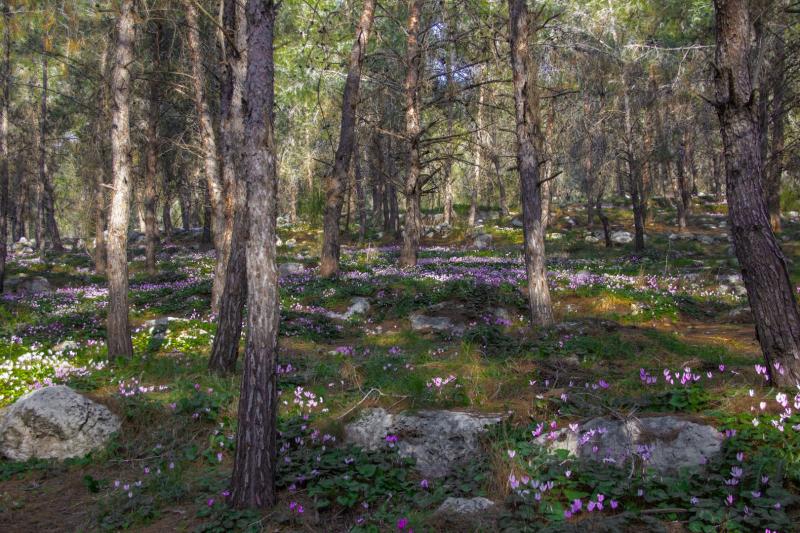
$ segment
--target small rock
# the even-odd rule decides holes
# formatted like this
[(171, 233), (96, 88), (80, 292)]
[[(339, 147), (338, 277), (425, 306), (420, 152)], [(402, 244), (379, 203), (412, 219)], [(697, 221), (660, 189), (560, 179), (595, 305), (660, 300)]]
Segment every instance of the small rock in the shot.
[(489, 248), (492, 244), (492, 236), (488, 234), (479, 234), (474, 238), (473, 242), (473, 246), (477, 249), (485, 249)]
[(4, 412), (0, 424), (0, 453), (11, 460), (24, 461), (34, 458), (62, 460), (73, 457), (80, 457), (103, 446), (121, 426), (119, 419), (104, 406), (94, 402), (63, 385), (58, 385), (35, 390), (21, 397)]
[(516, 217), (514, 217), (511, 221), (511, 223), (512, 227), (521, 228), (523, 227), (523, 222), (520, 218)]
[(556, 232), (546, 233), (546, 239), (549, 240), (560, 240), (564, 238), (564, 234)]
[(448, 497), (439, 507), (436, 512), (440, 514), (473, 514), (486, 511), (491, 509), (495, 506), (494, 502), (486, 498), (482, 497), (466, 498)]
[(630, 232), (624, 231), (614, 231), (610, 236), (612, 242), (616, 244), (627, 244), (633, 242), (633, 236)]
[(304, 272), (305, 268), (303, 264), (299, 263), (291, 262), (280, 264), (278, 268), (280, 276), (287, 276), (300, 274)]
[(411, 323), (412, 330), (422, 332), (430, 332), (434, 331), (439, 332), (451, 332), (458, 333), (463, 331), (463, 326), (456, 326), (451, 319), (447, 317), (435, 316), (428, 316), (416, 313), (409, 316)]
[(584, 241), (588, 243), (595, 244), (600, 242), (599, 238), (591, 234), (588, 234), (584, 239)]
[(698, 235), (694, 238), (702, 244), (707, 245), (713, 245), (715, 241), (714, 237), (713, 237), (709, 235)]
[(65, 340), (58, 344), (53, 347), (53, 352), (57, 353), (61, 353), (69, 351), (75, 351), (80, 348), (80, 344), (73, 340)]
[(53, 291), (49, 282), (46, 278), (39, 276), (30, 277), (25, 275), (21, 275), (14, 278), (7, 279), (5, 283), (5, 287), (9, 292), (18, 293), (27, 293), (31, 294), (52, 293)]

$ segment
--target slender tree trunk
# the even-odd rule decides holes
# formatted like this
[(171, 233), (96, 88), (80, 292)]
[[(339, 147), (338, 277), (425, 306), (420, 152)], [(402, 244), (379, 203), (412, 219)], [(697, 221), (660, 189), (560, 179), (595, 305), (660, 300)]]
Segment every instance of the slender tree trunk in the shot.
[(107, 312), (107, 333), (108, 355), (111, 360), (117, 357), (130, 358), (133, 354), (128, 313), (128, 285), (127, 240), (130, 209), (131, 175), (130, 107), (131, 77), (130, 66), (133, 62), (133, 49), (135, 38), (134, 0), (121, 0), (117, 24), (117, 37), (114, 68), (111, 81), (112, 111), (111, 143), (112, 157), (113, 189), (109, 221), (108, 264), (109, 302)]
[(479, 91), (479, 97), (476, 124), (476, 146), (474, 176), (474, 181), (471, 190), (470, 207), (468, 219), (468, 225), (471, 227), (475, 226), (478, 208), (478, 192), (481, 186), (482, 180), (482, 174), (483, 128), (483, 111), (485, 96), (485, 85), (481, 84)]
[(8, 188), (8, 112), (11, 105), (11, 31), (9, 27), (11, 20), (11, 15), (8, 8), (8, 3), (3, 1), (3, 46), (2, 85), (1, 90), (3, 100), (0, 104), (0, 294), (2, 294), (6, 271), (6, 256), (8, 252), (7, 238), (8, 232), (9, 205)]
[(163, 190), (162, 216), (163, 232), (165, 239), (169, 239), (172, 235), (174, 230), (171, 213), (171, 209), (173, 201), (168, 189), (167, 178), (164, 176), (163, 185), (164, 189)]
[(775, 44), (775, 57), (772, 69), (771, 83), (773, 94), (771, 115), (772, 133), (771, 157), (768, 166), (765, 184), (767, 207), (772, 228), (774, 232), (781, 232), (781, 218), (780, 193), (782, 177), (785, 165), (785, 126), (786, 114), (785, 101), (786, 85), (785, 44), (783, 35), (778, 35)]
[(183, 173), (183, 175), (179, 177), (178, 196), (180, 206), (182, 227), (184, 231), (189, 231), (192, 226), (192, 209), (191, 192), (187, 176), (185, 174), (185, 168)]
[(406, 139), (409, 145), (408, 159), (404, 189), (406, 200), (406, 209), (403, 239), (399, 262), (402, 268), (416, 267), (421, 229), (421, 195), (422, 191), (420, 149), (421, 126), (420, 119), (419, 79), (422, 60), (422, 51), (418, 40), (421, 13), (424, 0), (409, 0), (409, 15), (407, 27), (407, 40), (406, 63), (407, 71), (404, 87), (406, 127)]
[(366, 234), (368, 227), (368, 222), (367, 203), (364, 179), (361, 169), (359, 153), (357, 149), (354, 152), (354, 158), (353, 162), (355, 175), (355, 183), (359, 225), (359, 240), (362, 241), (366, 238)]
[(0, 102), (0, 294), (3, 294), (7, 251), (7, 241), (9, 210), (9, 162), (8, 129), (9, 122), (11, 65), (10, 60), (10, 29), (9, 25), (11, 19), (9, 7), (7, 1), (2, 1), (3, 27), (3, 51), (2, 74), (2, 102)]
[(205, 76), (203, 68), (200, 31), (196, 7), (193, 0), (183, 0), (184, 9), (187, 25), (187, 41), (192, 69), (193, 90), (202, 146), (204, 154), (204, 166), (210, 209), (210, 220), (206, 219), (206, 226), (210, 228), (217, 256), (214, 273), (211, 304), (212, 312), (218, 312), (219, 302), (224, 286), (227, 258), (224, 252), (226, 246), (224, 242), (225, 234), (225, 208), (223, 196), (223, 188), (219, 170), (217, 144), (211, 115), (205, 91)]
[(276, 259), (276, 226), (277, 192), (276, 157), (273, 133), (274, 74), (273, 51), (273, 37), (275, 10), (272, 0), (248, 0), (246, 6), (248, 33), (248, 62), (245, 87), (246, 110), (244, 116), (245, 138), (243, 157), (244, 176), (247, 182), (247, 195), (249, 235), (246, 246), (248, 309), (248, 328), (238, 415), (237, 444), (231, 484), (231, 504), (238, 508), (250, 507), (261, 508), (273, 505), (276, 501), (275, 478), (277, 467), (277, 414), (278, 408), (276, 362), (279, 321), (278, 277)]
[(753, 71), (751, 45), (752, 23), (747, 0), (715, 0), (716, 14), (716, 102), (724, 148), (729, 219), (735, 250), (741, 269), (755, 321), (757, 334), (772, 381), (778, 386), (792, 388), (800, 384), (800, 317), (785, 257), (770, 226), (762, 183), (764, 172), (760, 148), (760, 136), (752, 76)]
[(645, 207), (643, 186), (642, 167), (641, 161), (637, 157), (633, 126), (633, 112), (631, 108), (630, 98), (626, 76), (623, 74), (622, 82), (624, 86), (623, 99), (625, 134), (625, 157), (627, 165), (628, 176), (634, 222), (634, 249), (638, 252), (644, 250), (645, 214)]
[(39, 168), (41, 188), (41, 217), (40, 224), (51, 248), (56, 251), (64, 251), (55, 219), (54, 198), (54, 190), (50, 180), (47, 162), (47, 143), (48, 127), (47, 116), (48, 110), (47, 106), (48, 84), (48, 51), (47, 36), (43, 42), (42, 65), (42, 88), (41, 99)]
[(542, 222), (542, 187), (540, 175), (540, 155), (542, 142), (539, 116), (540, 104), (537, 86), (538, 68), (533, 50), (529, 49), (529, 43), (535, 42), (536, 23), (532, 19), (525, 0), (509, 0), (511, 62), (513, 75), (517, 145), (517, 164), (520, 177), (520, 198), (523, 216), (524, 256), (528, 281), (528, 293), (532, 325), (547, 326), (553, 323), (553, 313), (547, 280), (544, 241), (544, 226)]
[[(457, 38), (457, 17), (453, 17), (445, 4), (442, 8), (447, 32), (447, 52), (448, 56), (445, 62), (447, 91), (447, 125), (446, 134), (449, 139), (447, 146), (447, 156), (443, 166), (444, 198), (443, 215), (445, 224), (452, 225), (453, 213), (453, 195), (452, 172), (453, 161), (452, 157), (454, 144), (452, 139), (455, 114), (455, 99), (457, 88), (453, 78), (453, 72), (456, 61), (455, 42)], [(474, 220), (470, 225), (474, 224)]]
[(686, 154), (687, 150), (685, 140), (685, 136), (682, 135), (678, 148), (678, 152), (676, 160), (676, 170), (673, 188), (675, 199), (677, 214), (677, 224), (680, 231), (685, 232), (687, 228), (687, 217), (689, 194), (686, 172)]
[(161, 27), (160, 23), (155, 23), (153, 29), (152, 42), (153, 70), (149, 84), (149, 96), (146, 134), (145, 177), (144, 190), (145, 246), (146, 270), (150, 276), (156, 275), (156, 250), (159, 238), (158, 233), (156, 209), (158, 200), (157, 193), (158, 149), (159, 144), (158, 133), (158, 126), (160, 115), (161, 82), (160, 77), (160, 51)]
[(333, 168), (326, 181), (326, 199), (323, 223), (323, 241), (320, 261), (320, 276), (329, 277), (338, 275), (340, 250), (339, 235), (339, 220), (341, 216), (343, 197), (348, 179), (348, 174), (355, 145), (356, 110), (358, 103), (362, 64), (365, 57), (370, 30), (374, 18), (375, 0), (364, 0), (364, 5), (356, 32), (356, 37), (350, 54), (349, 67), (343, 95), (340, 134)]
[[(235, 370), (242, 328), (243, 309), (246, 297), (246, 243), (248, 230), (247, 191), (241, 163), (240, 148), (244, 142), (243, 107), (243, 94), (247, 63), (247, 22), (244, 6), (238, 0), (224, 0), (223, 25), (228, 37), (224, 42), (225, 72), (221, 103), (226, 195), (231, 202), (228, 224), (232, 224), (229, 245), (226, 278), (217, 319), (217, 329), (209, 361), (209, 369), (221, 373), (231, 373)], [(235, 45), (236, 50), (230, 44), (231, 40)]]

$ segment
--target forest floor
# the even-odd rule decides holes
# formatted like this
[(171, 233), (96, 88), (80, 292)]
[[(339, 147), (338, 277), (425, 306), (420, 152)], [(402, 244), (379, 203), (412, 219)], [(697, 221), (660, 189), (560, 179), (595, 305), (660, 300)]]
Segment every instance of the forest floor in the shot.
[[(321, 233), (305, 225), (281, 225), (280, 262), (302, 262), (308, 270), (282, 278), (280, 457), (278, 505), (266, 513), (229, 510), (224, 502), (233, 456), (238, 380), (209, 374), (206, 365), (215, 327), (209, 309), (213, 253), (202, 251), (192, 234), (177, 235), (162, 247), (157, 279), (146, 277), (141, 249), (131, 248), (131, 298), (135, 356), (131, 361), (106, 364), (103, 338), (106, 292), (85, 251), (12, 258), (9, 276), (36, 275), (49, 279), (53, 292), (0, 299), (0, 406), (8, 405), (27, 391), (51, 383), (64, 383), (106, 405), (123, 419), (122, 431), (105, 450), (70, 461), (0, 462), (0, 531), (315, 531), (797, 531), (800, 481), (800, 397), (773, 389), (755, 369), (762, 361), (724, 227), (724, 205), (697, 202), (690, 220), (691, 238), (675, 238), (674, 212), (658, 208), (650, 225), (646, 253), (634, 255), (631, 243), (607, 247), (588, 240), (582, 207), (565, 205), (548, 231), (549, 274), (557, 325), (544, 330), (531, 329), (522, 290), (521, 231), (508, 219), (485, 220), (481, 229), (492, 236), (492, 247), (478, 251), (463, 226), (425, 240), (419, 267), (408, 272), (396, 269), (397, 247), (376, 239), (363, 246), (354, 243), (343, 251), (343, 273), (337, 280), (322, 280), (314, 272)], [(567, 428), (610, 413), (618, 417), (669, 414), (710, 424), (726, 434), (720, 455), (707, 465), (665, 476), (641, 466), (627, 468), (566, 456), (532, 443), (540, 428)], [(343, 442), (344, 424), (372, 405), (391, 410), (448, 409), (502, 414), (505, 420), (485, 433), (481, 452), (443, 479), (424, 479), (390, 446), (368, 453)], [(447, 496), (486, 496), (497, 504), (492, 512), (454, 524), (434, 512)], [(448, 318), (454, 328), (439, 332), (413, 331), (409, 317), (415, 313)], [(789, 260), (798, 258), (800, 222), (787, 220), (781, 239)], [(348, 308), (353, 297), (367, 297), (370, 310), (345, 320), (329, 317)], [(605, 209), (615, 232), (633, 226), (628, 211), (620, 207)], [(793, 261), (793, 282), (800, 282), (800, 267)]]

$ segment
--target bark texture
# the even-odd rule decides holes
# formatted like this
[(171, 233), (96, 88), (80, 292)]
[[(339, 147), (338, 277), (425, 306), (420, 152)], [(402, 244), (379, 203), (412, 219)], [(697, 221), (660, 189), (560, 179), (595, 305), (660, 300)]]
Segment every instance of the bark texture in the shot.
[(276, 226), (277, 192), (276, 157), (273, 133), (274, 76), (273, 39), (275, 8), (272, 0), (248, 0), (246, 6), (248, 33), (248, 62), (245, 86), (246, 109), (244, 114), (245, 136), (242, 159), (247, 188), (249, 234), (246, 246), (248, 306), (248, 329), (238, 414), (237, 445), (231, 485), (231, 503), (238, 508), (250, 507), (263, 508), (275, 503), (276, 446), (277, 396), (276, 358), (279, 321), (278, 278), (276, 260)]
[(131, 178), (130, 102), (131, 84), (130, 66), (133, 61), (133, 48), (135, 39), (134, 0), (121, 0), (116, 30), (117, 36), (114, 66), (111, 81), (112, 112), (111, 140), (113, 183), (107, 246), (109, 298), (107, 324), (108, 358), (124, 357), (129, 358), (133, 353), (128, 312), (128, 282), (127, 241), (130, 210)]
[(520, 196), (523, 217), (524, 257), (528, 281), (528, 293), (532, 325), (545, 326), (553, 324), (553, 315), (549, 289), (547, 283), (544, 241), (544, 225), (542, 219), (542, 184), (540, 176), (540, 153), (542, 144), (540, 124), (540, 103), (537, 87), (538, 67), (534, 53), (528, 46), (535, 38), (535, 24), (527, 7), (526, 0), (509, 0), (511, 62), (513, 75), (517, 146), (517, 164), (520, 177)]
[(156, 208), (158, 203), (157, 192), (157, 185), (159, 134), (158, 129), (160, 113), (161, 82), (160, 78), (161, 30), (160, 22), (153, 25), (151, 46), (152, 58), (154, 68), (149, 81), (149, 94), (146, 136), (147, 142), (145, 160), (145, 178), (143, 199), (145, 224), (145, 262), (148, 275), (156, 275), (156, 250), (159, 238), (158, 233)]
[(10, 78), (11, 74), (10, 53), (11, 42), (9, 25), (10, 21), (10, 13), (7, 1), (2, 2), (2, 14), (4, 18), (2, 77), (0, 91), (2, 91), (0, 106), (0, 243), (0, 294), (3, 294), (7, 249), (7, 241), (9, 210), (9, 178), (8, 119), (10, 103)]
[(213, 123), (205, 91), (205, 76), (203, 68), (200, 31), (196, 7), (193, 0), (184, 0), (183, 4), (187, 23), (187, 41), (192, 68), (193, 91), (203, 152), (203, 162), (211, 217), (206, 217), (205, 227), (210, 229), (215, 249), (217, 253), (212, 290), (211, 312), (217, 312), (221, 295), (224, 288), (225, 273), (227, 260), (223, 252), (225, 248), (224, 237), (225, 214), (223, 196), (223, 188), (219, 170), (217, 144)]
[(339, 236), (339, 223), (343, 202), (343, 195), (348, 179), (348, 175), (355, 146), (356, 111), (358, 103), (362, 64), (365, 56), (370, 31), (374, 17), (375, 0), (365, 0), (363, 8), (356, 32), (356, 37), (350, 55), (348, 72), (343, 95), (341, 120), (339, 141), (332, 171), (328, 176), (326, 187), (326, 199), (323, 223), (323, 241), (320, 262), (320, 276), (329, 277), (338, 274), (340, 249)]
[(785, 257), (770, 226), (763, 188), (764, 169), (760, 146), (761, 141), (752, 75), (752, 21), (748, 0), (715, 0), (716, 16), (716, 103), (724, 149), (729, 222), (736, 252), (756, 326), (756, 331), (772, 381), (779, 386), (792, 387), (800, 383), (800, 318)]
[(419, 43), (420, 18), (424, 0), (409, 0), (409, 16), (406, 30), (407, 36), (406, 64), (407, 70), (404, 87), (406, 130), (405, 134), (409, 147), (408, 158), (404, 188), (406, 203), (406, 208), (403, 238), (399, 263), (402, 268), (416, 267), (421, 230), (421, 203), (422, 187), (420, 151), (421, 129), (419, 85), (422, 59), (422, 50)]

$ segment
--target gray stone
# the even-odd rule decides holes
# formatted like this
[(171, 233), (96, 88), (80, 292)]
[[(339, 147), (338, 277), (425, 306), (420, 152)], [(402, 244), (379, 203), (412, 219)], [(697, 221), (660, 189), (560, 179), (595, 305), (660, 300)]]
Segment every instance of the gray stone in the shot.
[(412, 330), (422, 332), (450, 332), (459, 334), (463, 333), (464, 327), (461, 325), (456, 325), (450, 318), (441, 316), (428, 316), (416, 313), (409, 316), (411, 323)]
[(698, 235), (694, 238), (702, 244), (707, 245), (713, 245), (715, 241), (714, 237), (713, 237), (709, 235)]
[(600, 242), (600, 238), (599, 238), (592, 234), (590, 234), (585, 236), (584, 241), (591, 244), (595, 244)]
[(489, 248), (492, 244), (492, 236), (488, 234), (480, 234), (475, 236), (473, 242), (473, 246), (477, 249), (485, 249)]
[(564, 238), (564, 234), (556, 232), (546, 233), (546, 239), (549, 240), (560, 240)]
[(21, 275), (16, 277), (7, 279), (5, 283), (5, 288), (8, 292), (17, 293), (27, 293), (31, 294), (52, 293), (53, 290), (49, 282), (46, 278), (39, 276), (33, 276)]
[(58, 344), (53, 347), (53, 352), (57, 353), (61, 353), (69, 351), (77, 351), (80, 347), (80, 343), (73, 340), (65, 340)]
[(287, 276), (299, 274), (304, 273), (305, 269), (304, 265), (300, 263), (289, 262), (280, 264), (278, 268), (280, 276)]
[(633, 242), (633, 236), (630, 232), (624, 231), (614, 231), (610, 236), (611, 241), (616, 244), (627, 244)]
[(549, 432), (537, 438), (536, 443), (555, 449), (565, 449), (572, 455), (587, 459), (609, 462), (621, 467), (633, 460), (642, 461), (660, 473), (671, 473), (683, 467), (696, 468), (706, 462), (720, 451), (724, 435), (712, 427), (673, 416), (632, 418), (624, 421), (607, 418), (595, 418), (580, 426), (577, 432), (567, 429), (557, 431), (553, 440)]
[(512, 227), (521, 228), (523, 227), (523, 222), (520, 218), (516, 217), (514, 217), (511, 221), (511, 223)]
[(23, 461), (33, 458), (62, 460), (73, 457), (80, 457), (103, 446), (121, 426), (119, 419), (104, 406), (100, 405), (77, 393), (68, 387), (59, 385), (35, 390), (21, 397), (3, 413), (0, 423), (0, 454), (12, 460)]
[(440, 514), (473, 514), (487, 511), (492, 509), (495, 505), (493, 501), (483, 497), (466, 498), (448, 497), (439, 507), (436, 512)]
[(351, 299), (351, 304), (344, 313), (329, 312), (325, 314), (332, 319), (347, 320), (357, 314), (366, 314), (370, 308), (370, 304), (368, 299), (363, 297), (355, 297)]
[(345, 426), (345, 441), (368, 450), (376, 450), (388, 446), (385, 439), (387, 435), (397, 435), (398, 441), (394, 444), (401, 456), (415, 458), (416, 467), (424, 477), (444, 477), (458, 464), (468, 461), (480, 452), (479, 434), (485, 431), (486, 427), (500, 422), (502, 417), (498, 415), (487, 415), (445, 410), (392, 414), (381, 408), (364, 409), (359, 418)]

